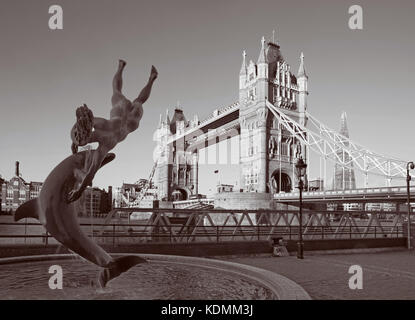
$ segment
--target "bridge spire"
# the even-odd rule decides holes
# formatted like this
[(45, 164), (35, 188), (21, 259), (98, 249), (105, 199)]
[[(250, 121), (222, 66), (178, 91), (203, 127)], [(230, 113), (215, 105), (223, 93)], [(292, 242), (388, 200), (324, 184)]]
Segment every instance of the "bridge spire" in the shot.
[[(258, 79), (267, 79), (268, 77), (268, 66), (265, 49), (266, 41), (265, 42), (265, 37), (262, 37), (261, 42), (261, 48), (257, 64), (257, 75)], [(259, 88), (257, 89), (264, 92), (258, 92), (258, 93), (257, 97), (261, 100), (261, 99), (265, 99), (267, 88), (266, 89), (267, 83), (262, 82), (264, 83), (258, 84), (262, 87), (261, 90)], [(258, 97), (262, 96), (261, 98)]]
[(304, 58), (304, 54), (305, 53), (301, 52), (300, 57), (300, 64), (297, 77), (299, 78), (302, 77), (307, 77), (306, 71), (305, 68)]
[(244, 50), (242, 54), (243, 59), (239, 76), (239, 101), (243, 101), (245, 99), (246, 95), (246, 87), (247, 77), (248, 71), (247, 73), (246, 56), (246, 51)]
[(246, 51), (244, 50), (242, 54), (243, 58), (241, 69), (240, 71), (240, 75), (247, 75), (246, 57)]
[(300, 117), (299, 121), (301, 125), (305, 125), (306, 123), (306, 118), (305, 114), (307, 110), (307, 106), (308, 86), (308, 77), (305, 70), (304, 61), (304, 56), (303, 52), (301, 52), (300, 57), (300, 64), (297, 77), (297, 81), (299, 90), (298, 99), (298, 109), (300, 113)]
[(165, 122), (168, 126), (170, 123), (169, 114), (169, 110), (167, 108), (166, 113)]
[(259, 57), (257, 63), (259, 64), (263, 64), (267, 63), (266, 59), (265, 50), (265, 37), (263, 36), (261, 40), (261, 48)]

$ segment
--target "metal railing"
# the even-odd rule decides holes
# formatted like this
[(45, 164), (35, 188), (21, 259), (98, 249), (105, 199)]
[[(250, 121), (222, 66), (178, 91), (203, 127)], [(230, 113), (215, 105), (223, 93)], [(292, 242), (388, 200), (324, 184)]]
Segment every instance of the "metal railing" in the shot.
[[(275, 237), (281, 237), (287, 240), (298, 240), (299, 230), (298, 226), (234, 225), (199, 226), (193, 225), (167, 225), (138, 223), (124, 224), (113, 224), (80, 224), (81, 228), (91, 237), (100, 244), (117, 245), (139, 243), (168, 243), (191, 242), (214, 242), (218, 243), (229, 241), (268, 241)], [(402, 225), (398, 227), (386, 226), (333, 226), (309, 226), (304, 229), (303, 236), (304, 240), (382, 238), (399, 238), (404, 236)], [(36, 244), (48, 246), (58, 242), (38, 223), (0, 223), (0, 227), (4, 230), (8, 228), (14, 232), (0, 234), (0, 246), (6, 244)]]
[[(396, 196), (401, 196), (406, 197), (407, 191), (406, 186), (395, 186), (393, 187), (386, 187), (366, 188), (362, 188), (346, 190), (337, 190), (315, 191), (307, 191), (303, 192), (303, 197), (308, 198), (329, 199), (342, 197), (346, 198), (351, 197), (359, 197), (363, 198), (369, 196), (369, 201), (371, 196), (375, 196), (378, 195), (384, 197), (386, 202), (390, 201), (390, 198)], [(298, 199), (299, 193), (295, 191), (287, 193), (274, 193), (274, 199), (278, 200), (285, 199)], [(415, 192), (415, 187), (414, 186), (410, 187), (410, 192)]]

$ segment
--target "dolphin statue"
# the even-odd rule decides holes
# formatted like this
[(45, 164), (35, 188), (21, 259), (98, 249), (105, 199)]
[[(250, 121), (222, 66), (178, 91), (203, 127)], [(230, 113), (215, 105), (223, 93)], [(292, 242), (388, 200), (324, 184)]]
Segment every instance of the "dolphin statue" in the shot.
[[(114, 259), (107, 252), (88, 237), (81, 229), (77, 219), (76, 204), (67, 200), (69, 192), (74, 188), (75, 184), (79, 184), (81, 180), (79, 173), (85, 171), (92, 158), (92, 153), (96, 150), (87, 150), (69, 156), (53, 169), (46, 179), (38, 198), (33, 199), (22, 204), (17, 210), (14, 217), (15, 221), (25, 218), (34, 218), (40, 221), (41, 223), (52, 236), (69, 250), (77, 254), (87, 260), (99, 266), (104, 268), (98, 275), (98, 283), (102, 288), (105, 287), (106, 283), (137, 264), (146, 262), (145, 259), (135, 256), (126, 256)], [(115, 153), (108, 153), (102, 162), (101, 167), (113, 160), (115, 157)]]

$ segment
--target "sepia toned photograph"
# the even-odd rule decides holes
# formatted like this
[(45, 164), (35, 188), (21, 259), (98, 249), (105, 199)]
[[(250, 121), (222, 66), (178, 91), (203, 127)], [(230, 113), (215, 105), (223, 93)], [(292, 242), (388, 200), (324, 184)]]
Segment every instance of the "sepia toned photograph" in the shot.
[(415, 191), (414, 104), (415, 1), (360, 1), (200, 0), (0, 0), (0, 300), (111, 300), (158, 301), (156, 305), (141, 303), (161, 318), (263, 318), (265, 308), (275, 308), (281, 300), (415, 300)]

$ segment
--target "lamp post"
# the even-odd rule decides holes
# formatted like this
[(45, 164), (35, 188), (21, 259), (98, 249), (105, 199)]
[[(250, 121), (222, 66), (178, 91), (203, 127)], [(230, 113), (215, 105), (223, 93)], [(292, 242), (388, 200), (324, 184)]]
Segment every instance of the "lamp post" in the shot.
[(411, 226), (410, 214), (411, 212), (410, 199), (410, 183), (411, 177), (409, 173), (409, 170), (415, 168), (415, 164), (412, 162), (408, 162), (407, 165), (407, 197), (408, 213), (408, 217), (407, 226), (408, 230), (407, 235), (407, 245), (408, 249), (411, 249), (410, 230)]
[(295, 166), (296, 168), (296, 174), (299, 181), (298, 184), (299, 194), (300, 192), (299, 201), (299, 241), (297, 245), (297, 258), (300, 259), (304, 259), (303, 250), (302, 224), (302, 193), (304, 185), (303, 179), (301, 179), (305, 176), (307, 165), (303, 160), (301, 156), (297, 162)]

